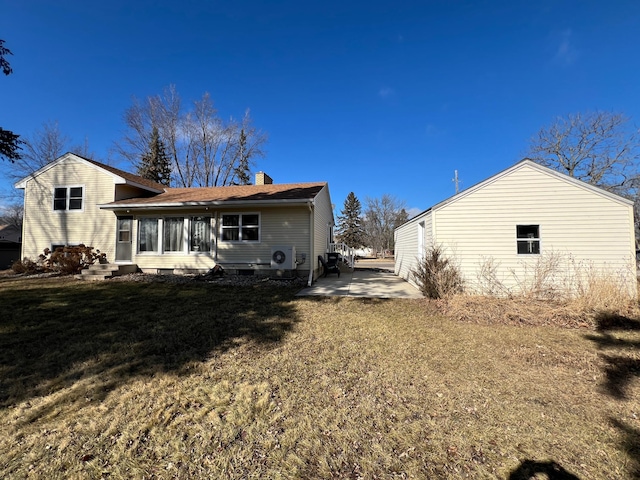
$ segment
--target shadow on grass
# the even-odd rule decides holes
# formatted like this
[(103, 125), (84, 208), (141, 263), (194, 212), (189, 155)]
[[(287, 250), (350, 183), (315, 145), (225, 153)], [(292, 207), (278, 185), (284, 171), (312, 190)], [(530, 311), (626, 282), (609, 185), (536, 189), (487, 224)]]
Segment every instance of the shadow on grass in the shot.
[[(602, 312), (596, 318), (596, 334), (590, 334), (585, 337), (596, 343), (601, 350), (607, 350), (612, 353), (601, 356), (606, 361), (604, 368), (605, 380), (604, 389), (607, 394), (614, 398), (623, 401), (629, 398), (628, 390), (635, 377), (640, 377), (640, 359), (637, 355), (640, 351), (640, 342), (635, 334), (633, 338), (629, 336), (640, 332), (640, 320), (610, 313)], [(640, 431), (615, 418), (611, 418), (610, 423), (623, 434), (622, 447), (633, 463), (631, 474), (636, 478), (640, 478)], [(615, 332), (625, 332), (624, 338), (620, 338)]]
[(180, 373), (182, 369), (242, 343), (267, 346), (280, 342), (298, 319), (292, 301), (296, 290), (284, 287), (223, 287), (206, 284), (182, 284), (115, 282), (88, 284), (56, 279), (3, 282), (0, 286), (0, 303), (3, 312), (0, 321), (0, 408), (41, 396), (66, 391), (58, 402), (75, 401), (82, 398), (101, 400), (110, 391), (132, 378), (167, 371)]
[(615, 332), (625, 331), (630, 332), (640, 332), (640, 321), (619, 315), (607, 313), (600, 313), (596, 318), (596, 328), (597, 334), (590, 334), (585, 337), (596, 343), (602, 350), (607, 349), (614, 350), (614, 354), (601, 356), (607, 362), (604, 372), (606, 376), (605, 390), (610, 396), (622, 400), (627, 399), (627, 388), (634, 378), (640, 376), (640, 359), (631, 357), (627, 353), (640, 350), (640, 341), (633, 339), (621, 339), (614, 335)]
[(554, 461), (549, 461), (543, 462), (532, 460), (523, 460), (517, 468), (510, 473), (508, 480), (528, 480), (534, 478), (539, 478), (537, 474), (544, 474), (548, 480), (579, 480), (579, 477), (569, 472)]
[(621, 421), (611, 417), (610, 421), (612, 425), (623, 433), (624, 437), (622, 445), (628, 456), (635, 460), (634, 470), (631, 472), (632, 478), (640, 478), (640, 431)]

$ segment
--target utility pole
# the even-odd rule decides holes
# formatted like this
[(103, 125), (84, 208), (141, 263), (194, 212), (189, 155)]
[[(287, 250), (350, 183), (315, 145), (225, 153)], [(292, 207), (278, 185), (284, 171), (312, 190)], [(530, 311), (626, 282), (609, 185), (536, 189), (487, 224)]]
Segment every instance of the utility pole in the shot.
[(455, 193), (457, 194), (459, 191), (459, 185), (458, 172), (456, 169), (454, 172), (454, 178), (452, 181), (454, 182), (455, 186)]

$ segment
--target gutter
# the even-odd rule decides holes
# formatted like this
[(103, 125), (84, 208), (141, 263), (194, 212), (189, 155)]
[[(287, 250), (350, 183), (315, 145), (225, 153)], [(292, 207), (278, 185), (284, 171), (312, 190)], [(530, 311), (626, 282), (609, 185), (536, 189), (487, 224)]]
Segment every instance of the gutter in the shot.
[(262, 200), (239, 200), (235, 201), (231, 200), (194, 202), (157, 203), (144, 203), (146, 204), (134, 203), (129, 204), (123, 203), (113, 204), (111, 203), (98, 205), (99, 209), (114, 210), (126, 208), (130, 209), (169, 208), (204, 207), (209, 206), (220, 206), (231, 207), (241, 205), (249, 205), (257, 207), (261, 205), (288, 205), (286, 206), (296, 205), (301, 206), (308, 205), (309, 201), (302, 201), (298, 199), (293, 200), (287, 199), (283, 199), (273, 200), (266, 199)]

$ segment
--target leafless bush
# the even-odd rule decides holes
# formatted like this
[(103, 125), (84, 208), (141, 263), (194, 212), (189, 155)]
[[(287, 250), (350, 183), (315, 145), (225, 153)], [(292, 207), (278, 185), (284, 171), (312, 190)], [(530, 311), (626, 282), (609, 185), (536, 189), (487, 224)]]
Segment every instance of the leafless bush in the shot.
[(424, 257), (421, 259), (411, 273), (418, 284), (423, 294), (428, 298), (443, 298), (463, 291), (464, 282), (459, 267), (453, 262), (451, 258), (447, 258), (444, 254), (441, 246), (433, 246), (425, 251)]
[(567, 293), (564, 288), (564, 282), (567, 271), (562, 269), (564, 257), (558, 252), (551, 251), (543, 255), (539, 256), (533, 264), (526, 262), (523, 263), (523, 273), (519, 276), (515, 270), (511, 268), (511, 273), (515, 281), (519, 293), (526, 297), (549, 299), (559, 299), (566, 296)]
[(82, 244), (77, 246), (71, 246), (59, 247), (52, 251), (47, 247), (35, 262), (27, 257), (20, 261), (16, 261), (12, 266), (12, 270), (16, 273), (36, 274), (40, 273), (55, 272), (64, 275), (69, 275), (79, 273), (83, 269), (95, 263), (106, 263), (106, 254), (100, 252), (99, 250), (93, 251), (93, 247), (88, 247)]
[(502, 297), (511, 295), (511, 291), (501, 278), (499, 274), (501, 263), (492, 257), (483, 257), (479, 264), (479, 267), (476, 273), (476, 289), (478, 294), (486, 296), (495, 296)]

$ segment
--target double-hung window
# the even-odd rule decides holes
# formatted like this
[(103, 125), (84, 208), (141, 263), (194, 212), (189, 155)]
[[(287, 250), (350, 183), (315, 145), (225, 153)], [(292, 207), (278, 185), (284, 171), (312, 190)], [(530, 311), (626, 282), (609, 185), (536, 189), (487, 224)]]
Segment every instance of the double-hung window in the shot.
[(260, 242), (260, 214), (250, 213), (252, 214), (222, 214), (221, 241), (238, 242)]
[(53, 209), (58, 211), (75, 210), (83, 210), (83, 186), (70, 186), (68, 187), (55, 187), (54, 190)]
[(516, 225), (517, 247), (517, 254), (540, 254), (540, 229), (539, 225)]

